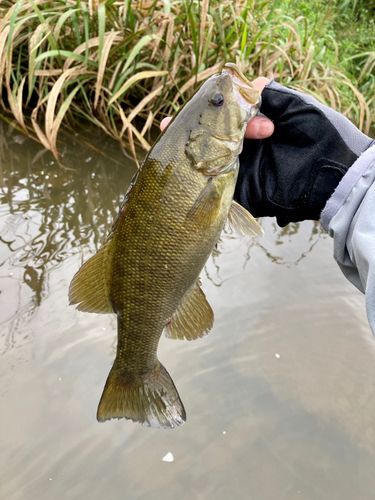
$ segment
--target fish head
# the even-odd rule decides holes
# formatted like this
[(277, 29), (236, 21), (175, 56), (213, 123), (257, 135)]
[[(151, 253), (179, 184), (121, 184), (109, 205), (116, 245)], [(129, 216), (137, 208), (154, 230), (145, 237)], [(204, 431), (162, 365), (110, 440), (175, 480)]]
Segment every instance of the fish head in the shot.
[[(216, 74), (209, 78), (199, 89), (190, 103), (190, 108), (185, 116), (190, 127), (186, 147), (186, 153), (195, 168), (205, 175), (218, 175), (228, 170), (235, 162), (237, 156), (241, 153), (245, 131), (248, 123), (258, 112), (260, 107), (260, 93), (246, 78), (234, 64), (228, 63), (220, 74)], [(194, 120), (189, 120), (190, 116)]]

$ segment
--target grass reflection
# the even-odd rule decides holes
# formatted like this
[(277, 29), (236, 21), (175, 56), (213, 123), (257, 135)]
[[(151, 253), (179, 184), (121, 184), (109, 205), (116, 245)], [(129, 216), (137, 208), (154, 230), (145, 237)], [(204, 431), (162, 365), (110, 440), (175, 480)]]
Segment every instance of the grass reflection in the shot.
[[(241, 266), (243, 270), (246, 268), (254, 252), (259, 251), (263, 254), (271, 264), (281, 265), (290, 268), (297, 265), (310, 254), (322, 238), (328, 237), (327, 233), (324, 231), (319, 222), (315, 221), (309, 221), (302, 224), (298, 223), (293, 223), (281, 229), (273, 219), (259, 219), (258, 222), (264, 229), (266, 237), (260, 238), (241, 237), (234, 234), (229, 231), (225, 230), (216, 248), (213, 252), (210, 264), (205, 267), (205, 275), (216, 287), (220, 287), (226, 281), (230, 278), (221, 271), (225, 260), (234, 260), (227, 255), (235, 253), (241, 257), (234, 257), (241, 260)], [(230, 244), (233, 240), (234, 244)], [(242, 246), (242, 250), (238, 248)]]
[[(82, 146), (79, 137), (72, 137), (64, 146), (65, 163), (70, 169), (61, 169), (54, 160), (52, 154), (41, 149), (39, 145), (20, 139), (17, 133), (2, 126), (0, 156), (0, 255), (1, 299), (3, 306), (8, 303), (8, 290), (19, 295), (10, 300), (17, 306), (10, 317), (6, 314), (5, 307), (1, 307), (0, 320), (8, 333), (16, 328), (19, 318), (25, 314), (32, 315), (49, 293), (48, 275), (68, 257), (78, 253), (83, 255), (98, 249), (110, 227), (136, 166), (123, 156), (119, 145), (98, 134), (93, 144), (102, 151), (102, 155)], [(17, 292), (8, 280), (19, 280)]]

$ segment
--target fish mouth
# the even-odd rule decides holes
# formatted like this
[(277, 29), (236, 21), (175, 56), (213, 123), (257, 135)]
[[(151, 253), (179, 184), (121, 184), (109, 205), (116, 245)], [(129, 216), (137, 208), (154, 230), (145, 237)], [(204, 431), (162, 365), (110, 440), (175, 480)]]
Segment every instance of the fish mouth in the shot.
[(251, 113), (249, 119), (257, 114), (261, 105), (261, 95), (259, 90), (255, 88), (253, 84), (247, 79), (237, 66), (235, 63), (226, 63), (222, 71), (222, 75), (229, 75), (232, 80), (234, 93), (239, 105)]

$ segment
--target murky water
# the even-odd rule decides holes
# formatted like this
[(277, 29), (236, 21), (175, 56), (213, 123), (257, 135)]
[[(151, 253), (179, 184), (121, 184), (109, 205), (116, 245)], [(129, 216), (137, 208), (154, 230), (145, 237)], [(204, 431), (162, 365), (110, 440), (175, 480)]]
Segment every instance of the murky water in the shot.
[[(370, 500), (375, 498), (375, 342), (367, 323), (363, 296), (347, 282), (332, 259), (332, 242), (316, 223), (308, 222), (279, 229), (273, 220), (262, 220), (266, 236), (257, 240), (224, 236), (218, 253), (209, 262), (202, 276), (204, 289), (215, 312), (215, 327), (208, 337), (192, 343), (161, 339), (159, 356), (176, 383), (189, 417), (185, 425), (170, 431), (154, 430), (123, 420), (98, 424), (95, 418), (97, 405), (115, 353), (115, 317), (81, 313), (67, 305), (68, 283), (82, 262), (100, 246), (136, 168), (107, 138), (91, 138), (98, 152), (86, 148), (82, 137), (67, 138), (61, 146), (64, 164), (76, 170), (61, 171), (50, 154), (13, 131), (1, 130), (0, 204), (0, 413), (0, 498), (5, 500), (98, 499), (226, 500), (231, 499), (272, 500)], [(173, 462), (162, 461), (169, 451), (173, 456)]]

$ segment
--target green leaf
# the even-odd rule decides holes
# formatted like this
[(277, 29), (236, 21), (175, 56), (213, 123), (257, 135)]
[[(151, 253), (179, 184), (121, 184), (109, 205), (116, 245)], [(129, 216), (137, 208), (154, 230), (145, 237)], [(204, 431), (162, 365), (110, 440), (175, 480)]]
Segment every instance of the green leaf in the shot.
[[(33, 8), (39, 19), (40, 23), (44, 23), (48, 24), (48, 22), (45, 18), (40, 10), (36, 5), (33, 0), (28, 0), (28, 1), (31, 5)], [(48, 36), (48, 40), (53, 51), (57, 49), (57, 46), (53, 36), (51, 34), (49, 35)]]
[(10, 50), (13, 34), (14, 27), (19, 11), (23, 4), (25, 0), (17, 0), (11, 19), (10, 18), (9, 31), (7, 45), (7, 53), (9, 57), (10, 51)]
[(146, 35), (136, 44), (132, 50), (129, 55), (126, 63), (123, 69), (123, 72), (125, 72), (127, 68), (128, 68), (135, 58), (141, 51), (144, 46), (148, 44), (151, 40), (157, 38), (155, 35)]
[(124, 85), (112, 96), (108, 104), (109, 105), (115, 101), (129, 88), (135, 83), (140, 80), (143, 79), (161, 76), (168, 74), (168, 71), (143, 71), (145, 72), (136, 73), (138, 74), (134, 75), (126, 81)]
[(87, 63), (89, 59), (89, 46), (88, 44), (90, 36), (89, 31), (89, 14), (87, 9), (86, 4), (82, 3), (82, 6), (81, 6), (83, 14), (84, 20), (84, 25), (85, 41), (86, 45), (85, 54), (85, 65), (87, 68)]
[(77, 20), (76, 19), (75, 13), (79, 11), (79, 9), (69, 9), (69, 10), (59, 17), (59, 19), (57, 23), (56, 24), (55, 30), (58, 32), (65, 22), (69, 17), (73, 20), (73, 19)]
[(196, 24), (193, 13), (191, 8), (193, 3), (191, 2), (189, 6), (188, 13), (190, 24), (191, 35), (193, 43), (193, 48), (196, 59), (198, 62), (198, 42), (196, 30), (195, 25)]
[(137, 55), (141, 52), (142, 48), (146, 45), (153, 39), (158, 38), (154, 35), (147, 35), (143, 37), (142, 38), (134, 47), (127, 58), (127, 60), (122, 71), (122, 75), (119, 79), (114, 87), (114, 93), (116, 93), (118, 89), (119, 89), (126, 77), (126, 71), (129, 67)]
[(41, 54), (35, 59), (35, 63), (37, 63), (49, 57), (54, 57), (61, 56), (67, 58), (72, 58), (78, 61), (83, 62), (88, 62), (93, 65), (97, 67), (98, 65), (95, 61), (89, 60), (84, 56), (80, 54), (75, 54), (74, 52), (63, 50), (51, 50)]
[(105, 6), (104, 4), (100, 4), (98, 8), (98, 17), (99, 33), (99, 37), (98, 58), (98, 63), (100, 67), (100, 63), (102, 55), (104, 42), (105, 25), (106, 13)]
[(241, 55), (243, 56), (245, 52), (245, 50), (247, 39), (247, 26), (245, 23), (243, 30), (241, 44)]

